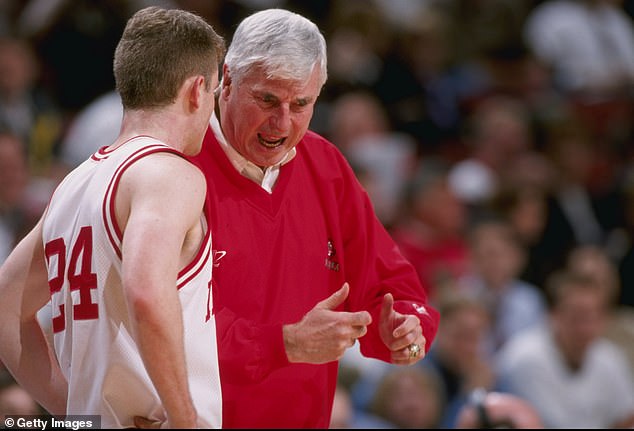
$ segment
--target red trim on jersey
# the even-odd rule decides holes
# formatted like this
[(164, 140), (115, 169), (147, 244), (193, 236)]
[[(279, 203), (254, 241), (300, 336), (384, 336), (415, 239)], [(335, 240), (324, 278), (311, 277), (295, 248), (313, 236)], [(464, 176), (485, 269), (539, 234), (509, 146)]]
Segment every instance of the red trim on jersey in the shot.
[[(165, 152), (175, 154), (183, 157), (182, 153), (161, 143), (144, 146), (132, 154), (118, 167), (109, 184), (104, 198), (103, 209), (102, 211), (105, 224), (105, 229), (109, 239), (119, 259), (121, 259), (121, 252), (119, 244), (121, 243), (123, 234), (121, 229), (116, 220), (115, 209), (115, 198), (121, 177), (127, 168), (145, 156), (160, 152)], [(117, 150), (115, 149), (108, 152), (110, 153)], [(128, 142), (138, 137), (125, 141)]]
[(197, 267), (186, 279), (177, 284), (177, 288), (180, 289), (201, 272), (201, 271), (210, 259), (211, 253), (211, 247), (208, 245), (211, 240), (211, 229), (208, 227), (204, 240), (201, 245), (199, 251), (196, 256), (189, 265), (179, 272), (178, 277), (180, 278), (193, 268)]

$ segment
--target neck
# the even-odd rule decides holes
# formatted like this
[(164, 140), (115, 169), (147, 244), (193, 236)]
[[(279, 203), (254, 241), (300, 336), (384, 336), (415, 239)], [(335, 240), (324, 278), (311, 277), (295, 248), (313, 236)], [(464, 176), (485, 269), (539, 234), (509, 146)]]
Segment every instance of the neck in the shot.
[(115, 145), (118, 145), (135, 136), (144, 135), (150, 136), (181, 152), (186, 153), (190, 145), (189, 129), (182, 127), (180, 119), (176, 116), (171, 115), (165, 111), (158, 112), (136, 111), (126, 111), (124, 114), (120, 133)]

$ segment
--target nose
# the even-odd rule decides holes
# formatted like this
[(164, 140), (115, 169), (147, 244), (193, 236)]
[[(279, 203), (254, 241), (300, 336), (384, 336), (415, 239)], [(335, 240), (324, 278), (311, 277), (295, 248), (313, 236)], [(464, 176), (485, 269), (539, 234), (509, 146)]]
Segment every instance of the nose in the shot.
[(270, 118), (270, 124), (271, 130), (277, 132), (281, 132), (281, 134), (285, 134), (289, 131), (291, 123), (290, 109), (290, 105), (287, 103), (281, 103)]

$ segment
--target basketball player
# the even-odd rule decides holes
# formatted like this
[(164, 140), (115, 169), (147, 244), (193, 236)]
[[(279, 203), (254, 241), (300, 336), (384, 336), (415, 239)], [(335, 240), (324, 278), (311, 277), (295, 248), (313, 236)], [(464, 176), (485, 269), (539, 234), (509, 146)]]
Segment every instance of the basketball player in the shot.
[[(184, 11), (151, 7), (140, 10), (129, 20), (114, 55), (114, 74), (125, 112), (120, 134), (112, 145), (99, 150), (62, 180), (37, 226), (19, 243), (0, 270), (0, 357), (17, 380), (52, 414), (101, 415), (101, 426), (115, 428), (134, 427), (134, 416), (143, 416), (170, 428), (221, 427), (221, 403), (215, 335), (215, 318), (211, 314), (211, 233), (203, 210), (206, 192), (205, 177), (185, 158), (200, 152), (202, 139), (215, 104), (213, 93), (218, 83), (218, 65), (224, 52), (224, 42), (202, 18)], [(35, 315), (50, 299), (52, 306), (53, 348), (49, 347)]]

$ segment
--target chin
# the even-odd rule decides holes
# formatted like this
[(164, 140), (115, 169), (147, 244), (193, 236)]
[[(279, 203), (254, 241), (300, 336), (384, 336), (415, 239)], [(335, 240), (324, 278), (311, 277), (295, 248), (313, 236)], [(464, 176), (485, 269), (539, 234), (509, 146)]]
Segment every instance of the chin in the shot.
[(250, 160), (256, 164), (260, 166), (271, 166), (276, 164), (280, 162), (288, 151), (289, 150), (282, 147), (278, 148), (271, 149), (267, 148), (262, 148), (256, 156)]

